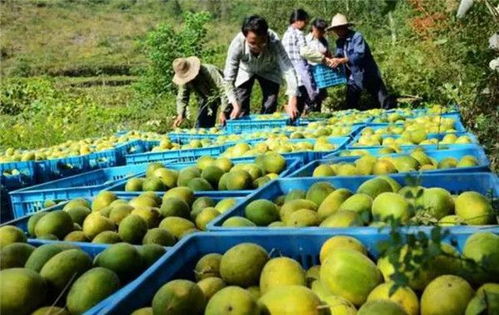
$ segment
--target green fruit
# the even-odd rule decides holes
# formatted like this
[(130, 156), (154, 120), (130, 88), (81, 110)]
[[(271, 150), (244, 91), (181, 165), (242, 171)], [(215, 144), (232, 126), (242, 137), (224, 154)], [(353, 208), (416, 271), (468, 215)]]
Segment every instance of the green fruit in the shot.
[(382, 277), (380, 272), (375, 265), (369, 258), (355, 250), (343, 248), (339, 248), (335, 250), (334, 255), (328, 255), (321, 267), (320, 278), (327, 288), (333, 294), (344, 298), (356, 305), (362, 305), (366, 300), (369, 294), (378, 284), (382, 282)]
[(348, 249), (355, 250), (362, 254), (367, 255), (367, 250), (361, 242), (355, 238), (348, 236), (338, 235), (330, 238), (322, 245), (319, 258), (321, 263), (324, 263), (327, 257), (333, 254), (338, 249)]
[(194, 179), (192, 178), (197, 178), (201, 176), (201, 173), (199, 169), (195, 168), (187, 168), (183, 169), (179, 172), (177, 182), (177, 186), (187, 186), (190, 180)]
[(370, 179), (366, 181), (359, 186), (357, 190), (357, 193), (362, 193), (366, 194), (370, 196), (374, 199), (375, 198), (380, 194), (386, 192), (392, 192), (392, 188), (390, 184), (385, 180), (381, 178), (377, 177), (376, 178)]
[(66, 301), (66, 305), (69, 311), (73, 314), (81, 314), (90, 309), (119, 289), (120, 285), (120, 281), (117, 275), (112, 271), (105, 268), (97, 267), (89, 270), (82, 275), (74, 282), (69, 291)]
[(222, 289), (213, 295), (206, 306), (205, 315), (223, 315), (227, 314), (242, 315), (256, 315), (260, 314), (256, 302), (248, 291), (236, 286), (230, 286)]
[(0, 249), (10, 244), (12, 244), (18, 242), (26, 242), (27, 240), (26, 236), (22, 230), (14, 226), (8, 225), (0, 227)]
[(152, 302), (153, 312), (155, 314), (162, 315), (160, 314), (168, 315), (201, 314), (205, 307), (206, 302), (202, 291), (196, 283), (186, 280), (173, 280), (162, 286), (155, 294)]
[(467, 239), (463, 249), (463, 255), (468, 258), (472, 259), (489, 272), (489, 279), (499, 280), (499, 265), (496, 263), (499, 262), (499, 235), (489, 232), (476, 232)]
[(395, 286), (395, 282), (386, 282), (388, 283), (383, 283), (376, 287), (368, 296), (367, 303), (370, 301), (389, 300), (399, 305), (405, 311), (407, 315), (419, 315), (419, 301), (418, 297), (413, 290), (408, 287), (401, 286), (396, 289), (393, 293), (391, 292)]
[(137, 248), (130, 244), (126, 243), (116, 243), (107, 248), (96, 257), (95, 261), (95, 265), (109, 269), (115, 272), (122, 280), (129, 279), (138, 274), (142, 269), (142, 258), (137, 249)]
[(59, 239), (63, 239), (65, 235), (73, 230), (73, 222), (70, 216), (67, 212), (58, 210), (47, 213), (46, 215), (39, 219), (35, 227), (35, 233), (37, 237), (49, 234), (55, 235)]
[(473, 225), (483, 225), (495, 223), (494, 212), (491, 204), (487, 198), (479, 193), (471, 191), (467, 191), (460, 194), (455, 200), (455, 211), (456, 215), (457, 215), (465, 220), (466, 224)]
[(357, 212), (348, 210), (339, 210), (334, 213), (321, 222), (320, 227), (326, 227), (337, 228), (341, 227), (362, 226), (363, 224), (363, 220)]
[(65, 210), (63, 211), (65, 211), (69, 214), (73, 222), (82, 225), (84, 220), (91, 212), (89, 208), (81, 206), (75, 206)]
[(299, 189), (293, 189), (295, 190), (291, 190), (286, 196), (284, 200), (285, 203), (293, 200), (300, 199), (305, 199), (306, 197), (306, 191)]
[(393, 158), (392, 160), (394, 165), (398, 172), (408, 172), (417, 170), (419, 167), (419, 162), (413, 157), (409, 155), (401, 155), (403, 156), (398, 156)]
[(176, 217), (189, 218), (190, 216), (190, 209), (188, 204), (183, 200), (175, 197), (171, 197), (163, 200), (162, 206), (159, 210), (161, 216), (165, 217), (176, 216)]
[(194, 272), (197, 281), (199, 281), (211, 277), (220, 277), (220, 264), (222, 257), (222, 255), (216, 253), (212, 253), (203, 256), (197, 263), (195, 267)]
[(421, 298), (421, 315), (432, 314), (464, 314), (469, 301), (473, 298), (474, 292), (472, 288), (467, 281), (459, 277), (451, 275), (444, 275), (435, 279), (425, 288)]
[(226, 182), (225, 183), (228, 190), (245, 190), (250, 188), (252, 183), (252, 181), (251, 177), (248, 172), (247, 172), (243, 170), (235, 170), (237, 171), (233, 171), (229, 172), (226, 178)]
[[(39, 212), (34, 214), (29, 218), (27, 225), (28, 234), (33, 237), (35, 237), (36, 236), (35, 231), (35, 227), (39, 220), (49, 212)], [(8, 240), (7, 236), (3, 235), (1, 231), (4, 227), (0, 227), (0, 249), (2, 246), (3, 240)]]
[(64, 308), (63, 308), (55, 306), (44, 306), (46, 307), (41, 307), (34, 311), (31, 315), (72, 315)]
[(35, 247), (29, 244), (25, 243), (12, 243), (0, 249), (0, 270), (10, 268), (23, 267), (30, 256), (35, 249)]
[(244, 217), (236, 216), (235, 217), (231, 217), (224, 221), (222, 225), (224, 227), (256, 227), (256, 224)]
[(153, 315), (153, 311), (152, 307), (143, 307), (145, 308), (138, 309), (132, 312), (131, 315)]
[(192, 204), (194, 200), (194, 191), (191, 189), (187, 187), (176, 187), (171, 189), (164, 194), (163, 199), (164, 200), (171, 197), (175, 197), (184, 201), (189, 205), (193, 205)]
[(216, 160), (214, 157), (210, 156), (202, 156), (197, 160), (196, 164), (199, 169), (203, 171), (205, 169), (212, 165), (215, 161)]
[(181, 238), (179, 237), (187, 230), (195, 228), (195, 224), (192, 222), (184, 218), (173, 216), (166, 218), (162, 220), (159, 226), (160, 228), (164, 229), (170, 233), (172, 235), (177, 238)]
[(166, 249), (162, 246), (155, 244), (147, 244), (139, 247), (138, 246), (138, 251), (142, 259), (144, 269), (149, 267), (150, 266), (166, 253)]
[(77, 198), (70, 200), (63, 208), (64, 212), (74, 207), (84, 207), (90, 209), (91, 207), (91, 205), (89, 201), (83, 198)]
[(92, 213), (86, 217), (83, 223), (83, 231), (87, 238), (92, 240), (97, 235), (104, 231), (111, 231), (115, 229), (115, 226), (113, 222), (107, 218), (102, 216), (98, 213)]
[(98, 244), (112, 244), (122, 242), (121, 238), (117, 232), (113, 231), (105, 231), (100, 233), (96, 236), (94, 238), (91, 243)]
[(165, 186), (161, 180), (159, 178), (151, 177), (152, 178), (147, 178), (144, 180), (142, 185), (143, 191), (154, 191), (152, 192), (159, 191), (163, 191), (167, 190)]
[(122, 240), (129, 243), (136, 244), (141, 244), (142, 240), (148, 229), (147, 222), (141, 217), (137, 215), (131, 214), (124, 219), (119, 226), (118, 233)]
[(121, 204), (113, 207), (110, 212), (109, 217), (109, 218), (114, 224), (119, 225), (123, 219), (127, 216), (132, 212), (134, 208), (131, 206), (127, 204)]
[(318, 226), (321, 221), (317, 212), (312, 210), (306, 209), (301, 209), (286, 216), (285, 225), (293, 227), (303, 227)]
[(441, 188), (436, 187), (434, 188), (429, 188), (425, 189), (422, 196), (420, 202), (425, 210), (429, 212), (431, 215), (437, 219), (440, 219), (445, 216), (452, 214), (454, 211), (454, 201), (451, 196), (449, 192)]
[(320, 314), (319, 308), (321, 304), (321, 301), (313, 291), (303, 286), (293, 285), (289, 286), (282, 286), (268, 292), (261, 297), (258, 302), (261, 307), (262, 314), (286, 314), (290, 313), (297, 314)]
[(2, 297), (0, 300), (0, 313), (3, 315), (10, 315), (29, 314), (42, 304), (45, 300), (46, 292), (47, 288), (44, 279), (36, 272), (32, 270), (24, 268), (13, 268), (0, 271), (0, 290)]
[(218, 167), (214, 165), (210, 165), (212, 166), (208, 166), (202, 171), (201, 176), (204, 179), (213, 187), (217, 187), (218, 183), (220, 179), (224, 173), (224, 171)]
[(257, 284), (262, 270), (268, 259), (268, 254), (263, 248), (255, 244), (249, 243), (242, 243), (229, 249), (222, 257), (220, 264), (220, 274), (222, 278), (227, 284), (245, 287)]
[(68, 249), (70, 250), (65, 250), (55, 255), (48, 260), (41, 269), (40, 274), (47, 282), (52, 292), (56, 294), (60, 293), (66, 286), (79, 277), (79, 276), (92, 267), (92, 261), (91, 257), (80, 249)]
[[(143, 207), (155, 207), (157, 206), (157, 202), (156, 201), (153, 197), (144, 195), (141, 195), (132, 199), (128, 202), (128, 205), (134, 207), (134, 208)], [(153, 192), (151, 191), (151, 193), (155, 193)]]
[(142, 244), (157, 244), (163, 246), (170, 246), (174, 245), (176, 241), (174, 236), (170, 234), (167, 230), (159, 228), (154, 228), (149, 230), (148, 230), (143, 239)]
[(221, 214), (214, 208), (205, 208), (197, 215), (195, 219), (196, 227), (202, 231), (206, 231), (207, 227), (207, 224), (215, 218)]
[(454, 168), (457, 166), (458, 162), (458, 160), (452, 157), (448, 157), (443, 159), (438, 163), (438, 168), (441, 169), (450, 168)]
[(113, 193), (109, 191), (101, 191), (94, 199), (92, 203), (91, 210), (94, 211), (99, 211), (104, 208), (110, 205), (111, 203), (117, 199), (116, 195)]
[(72, 232), (71, 232), (64, 237), (64, 241), (71, 242), (89, 242), (89, 239), (88, 239), (83, 231), (74, 231)]
[(352, 315), (356, 315), (357, 313), (355, 306), (347, 300), (338, 296), (330, 295), (332, 294), (328, 294), (324, 297), (320, 297), (322, 301), (324, 301), (329, 307), (330, 313), (333, 314)]
[(394, 192), (398, 192), (401, 188), (401, 186), (396, 180), (389, 176), (384, 175), (382, 176), (378, 176), (376, 177), (384, 180), (389, 183), (392, 188), (393, 193)]
[(143, 186), (145, 179), (143, 178), (132, 178), (128, 180), (124, 188), (126, 192), (132, 192), (143, 191)]
[(339, 210), (348, 210), (356, 212), (360, 215), (364, 223), (370, 222), (369, 221), (373, 200), (373, 198), (366, 194), (354, 194), (347, 199), (340, 205)]
[(147, 207), (137, 207), (130, 213), (133, 215), (137, 215), (144, 219), (146, 221), (148, 228), (152, 228), (157, 226), (159, 223), (161, 216), (158, 209), (157, 208)]
[(405, 200), (402, 196), (396, 193), (390, 192), (385, 192), (378, 195), (374, 200), (372, 206), (372, 214), (375, 221), (387, 221), (390, 217), (395, 220), (399, 220), (403, 223), (407, 223), (410, 217), (410, 207), (409, 202)]
[(27, 260), (24, 266), (26, 268), (39, 272), (47, 261), (54, 256), (64, 250), (54, 244), (44, 244), (44, 245), (37, 247), (31, 254)]
[(146, 170), (146, 177), (152, 177), (157, 169), (164, 168), (164, 165), (160, 163), (149, 163)]
[(278, 209), (276, 205), (269, 201), (264, 199), (256, 200), (248, 204), (245, 208), (245, 214), (246, 218), (247, 218), (258, 226), (266, 226), (275, 221), (279, 221), (279, 213)]
[(203, 292), (206, 301), (209, 301), (213, 295), (222, 289), (226, 286), (225, 282), (220, 278), (216, 277), (210, 277), (202, 280), (197, 283), (197, 284)]
[(346, 201), (353, 194), (348, 189), (342, 188), (334, 191), (329, 195), (325, 198), (318, 209), (318, 213), (319, 217), (323, 220), (338, 211), (342, 203)]
[(282, 220), (282, 221), (286, 220), (287, 216), (293, 212), (303, 209), (307, 209), (316, 211), (317, 209), (317, 205), (313, 202), (309, 200), (301, 199), (295, 199), (283, 205), (279, 211), (279, 215)]
[(356, 315), (408, 315), (400, 305), (390, 300), (386, 299), (384, 300), (374, 300), (366, 302), (359, 310)]
[(266, 173), (272, 173), (279, 174), (284, 170), (286, 166), (286, 162), (285, 158), (281, 155), (277, 153), (271, 152), (264, 154), (263, 161), (263, 169), (264, 169)]
[(329, 182), (317, 182), (312, 185), (308, 190), (306, 195), (306, 199), (311, 201), (313, 202), (318, 206), (320, 206), (326, 197), (332, 193), (335, 189)]
[(306, 286), (305, 272), (299, 263), (291, 258), (283, 257), (277, 257), (269, 260), (265, 265), (260, 276), (260, 286), (261, 294), (264, 294), (276, 288), (291, 285), (297, 285)]
[(164, 186), (168, 189), (170, 189), (176, 187), (178, 179), (178, 173), (174, 170), (172, 170), (164, 168), (159, 168), (154, 171), (153, 176), (161, 180)]
[(331, 165), (323, 164), (315, 168), (312, 175), (314, 177), (327, 177), (334, 176), (336, 175), (334, 171), (330, 166)]

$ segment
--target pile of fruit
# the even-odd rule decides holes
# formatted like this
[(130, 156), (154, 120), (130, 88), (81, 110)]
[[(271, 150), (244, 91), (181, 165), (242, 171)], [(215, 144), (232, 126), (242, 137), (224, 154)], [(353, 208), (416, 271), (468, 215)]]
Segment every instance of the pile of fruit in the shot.
[[(408, 279), (409, 286), (398, 287), (389, 279), (395, 268), (387, 255), (374, 259), (363, 244), (354, 237), (338, 235), (325, 241), (317, 255), (321, 263), (304, 270), (300, 262), (290, 257), (283, 256), (272, 258), (269, 251), (255, 243), (239, 243), (223, 253), (209, 253), (199, 258), (189, 278), (166, 281), (151, 299), (150, 306), (136, 310), (133, 314), (204, 314), (208, 315), (231, 314), (355, 314), (363, 315), (382, 314), (404, 315), (435, 314), (474, 314), (486, 308), (488, 300), (499, 293), (499, 284), (490, 282), (497, 279), (489, 278), (484, 271), (466, 264), (466, 260), (482, 264), (486, 258), (499, 254), (499, 237), (489, 232), (480, 232), (468, 237), (461, 255), (451, 244), (443, 243), (436, 247), (440, 252), (425, 265), (412, 261), (419, 271), (404, 274)], [(497, 265), (488, 269), (497, 273)], [(401, 262), (407, 255), (400, 255)]]
[(479, 165), (478, 161), (474, 156), (470, 155), (463, 156), (459, 160), (453, 157), (447, 157), (437, 160), (428, 156), (423, 149), (417, 149), (407, 154), (400, 154), (377, 157), (367, 154), (352, 162), (342, 162), (331, 164), (321, 164), (314, 169), (313, 174), (314, 177), (330, 176), (350, 176), (373, 175), (380, 175), (418, 171), (424, 171), (440, 169), (456, 168), (473, 167)]
[(154, 146), (151, 150), (151, 152), (157, 152), (173, 150), (192, 149), (210, 147), (218, 145), (211, 140), (207, 139), (196, 139), (192, 140), (185, 144), (176, 143), (171, 141), (168, 137), (162, 137), (158, 145)]
[(324, 137), (321, 137), (312, 142), (298, 141), (290, 142), (284, 139), (270, 139), (259, 142), (253, 145), (250, 145), (244, 142), (241, 142), (229, 147), (220, 156), (228, 158), (247, 157), (262, 154), (269, 152), (284, 153), (312, 151), (331, 151), (336, 150), (337, 146), (329, 142), (328, 138)]
[(258, 226), (279, 227), (306, 227), (315, 226), (331, 228), (338, 228), (360, 226), (367, 226), (382, 227), (394, 220), (406, 225), (437, 224), (442, 226), (459, 225), (480, 225), (497, 224), (492, 205), (489, 199), (480, 193), (469, 191), (454, 195), (442, 188), (426, 188), (419, 186), (402, 186), (395, 180), (387, 176), (380, 176), (364, 181), (355, 192), (345, 188), (337, 188), (327, 182), (318, 182), (314, 184), (307, 190), (292, 190), (288, 194), (278, 197), (274, 200), (258, 199), (251, 202), (245, 207), (244, 212), (245, 217), (235, 216), (226, 220), (222, 225), (226, 227), (254, 227)]
[(111, 245), (95, 256), (76, 245), (69, 243), (52, 243), (36, 247), (28, 243), (24, 234), (21, 230), (12, 226), (2, 226), (0, 230), (0, 290), (1, 294), (0, 307), (1, 314), (80, 314), (88, 310), (117, 291), (142, 273), (167, 251), (161, 245), (151, 244), (137, 247), (126, 243), (119, 243)]
[(278, 177), (280, 173), (286, 169), (287, 163), (286, 159), (279, 154), (273, 152), (269, 152), (256, 157), (254, 163), (247, 163), (235, 164), (229, 159), (225, 157), (216, 158), (209, 156), (204, 156), (198, 159), (196, 164), (179, 170), (170, 169), (159, 163), (152, 163), (148, 165), (145, 177), (136, 177), (128, 180), (124, 188), (127, 191), (168, 191), (176, 187), (188, 187), (194, 191), (233, 190), (243, 190), (257, 188)]
[(108, 244), (122, 242), (134, 244), (157, 244), (163, 246), (171, 246), (185, 235), (202, 230), (206, 230), (206, 226), (211, 220), (230, 209), (236, 204), (237, 200), (233, 198), (222, 198), (217, 202), (209, 197), (195, 197), (193, 191), (187, 187), (177, 187), (171, 189), (160, 197), (153, 192), (146, 192), (128, 200), (118, 198), (114, 193), (107, 191), (102, 191), (90, 202), (83, 198), (72, 199), (59, 210), (38, 212), (30, 217), (27, 223), (27, 234), (34, 238), (52, 240), (62, 240), (70, 242), (90, 242), (100, 244)]

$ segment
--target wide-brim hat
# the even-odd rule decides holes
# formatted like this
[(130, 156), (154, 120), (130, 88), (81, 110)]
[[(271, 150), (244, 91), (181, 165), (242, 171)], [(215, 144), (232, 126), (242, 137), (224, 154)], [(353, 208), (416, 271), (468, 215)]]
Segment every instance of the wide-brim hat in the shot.
[(172, 64), (175, 74), (172, 80), (175, 84), (180, 85), (186, 84), (191, 81), (199, 74), (201, 63), (200, 59), (194, 56), (186, 58), (178, 58), (174, 60)]
[(332, 18), (331, 25), (326, 28), (326, 31), (329, 31), (335, 28), (341, 27), (344, 26), (351, 26), (355, 24), (353, 23), (348, 21), (345, 15), (338, 13)]

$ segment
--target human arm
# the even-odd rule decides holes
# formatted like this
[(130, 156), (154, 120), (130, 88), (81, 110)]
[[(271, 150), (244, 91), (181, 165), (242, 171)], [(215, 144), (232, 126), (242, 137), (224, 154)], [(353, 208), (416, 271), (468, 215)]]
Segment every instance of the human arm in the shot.
[(189, 102), (190, 96), (190, 89), (185, 85), (179, 85), (177, 94), (176, 101), (177, 116), (173, 124), (174, 128), (178, 127), (181, 125), (185, 118), (186, 107), (187, 107)]

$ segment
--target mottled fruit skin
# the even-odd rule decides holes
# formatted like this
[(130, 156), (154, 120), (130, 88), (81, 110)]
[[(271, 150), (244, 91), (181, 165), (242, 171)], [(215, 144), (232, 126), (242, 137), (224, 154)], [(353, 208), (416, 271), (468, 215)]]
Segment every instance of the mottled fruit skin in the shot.
[(206, 304), (205, 298), (203, 292), (196, 283), (186, 280), (173, 280), (162, 286), (155, 294), (152, 302), (153, 314), (166, 315), (202, 314)]

